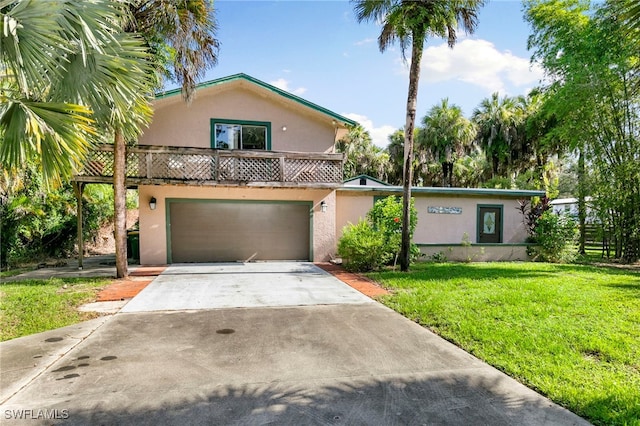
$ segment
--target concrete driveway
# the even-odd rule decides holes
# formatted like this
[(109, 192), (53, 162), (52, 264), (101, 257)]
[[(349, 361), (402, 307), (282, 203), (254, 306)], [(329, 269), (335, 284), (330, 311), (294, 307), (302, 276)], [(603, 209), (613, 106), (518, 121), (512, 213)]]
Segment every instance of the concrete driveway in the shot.
[(345, 303), (373, 303), (371, 299), (348, 286), (313, 264), (304, 262), (258, 262), (254, 263), (180, 264), (170, 266), (135, 298), (121, 310), (128, 313), (141, 312), (253, 307), (298, 306), (311, 305), (327, 305)]
[[(2, 424), (101, 424), (137, 425), (176, 424), (256, 425), (269, 424), (314, 425), (338, 424), (361, 425), (485, 424), (498, 425), (579, 425), (588, 423), (423, 328), (379, 304), (355, 293), (341, 282), (310, 264), (287, 264), (293, 269), (283, 273), (284, 264), (257, 264), (246, 269), (244, 265), (174, 266), (127, 304), (127, 311), (87, 324), (65, 328), (0, 344), (2, 376), (41, 363), (37, 372), (20, 384), (1, 408)], [(229, 291), (250, 294), (243, 303), (250, 307), (225, 307), (241, 304), (242, 296), (227, 297)], [(185, 294), (184, 285), (203, 303), (197, 309)], [(55, 345), (60, 355), (48, 359), (47, 345)], [(180, 308), (176, 300), (185, 300), (186, 308)], [(215, 306), (212, 299), (227, 300)]]

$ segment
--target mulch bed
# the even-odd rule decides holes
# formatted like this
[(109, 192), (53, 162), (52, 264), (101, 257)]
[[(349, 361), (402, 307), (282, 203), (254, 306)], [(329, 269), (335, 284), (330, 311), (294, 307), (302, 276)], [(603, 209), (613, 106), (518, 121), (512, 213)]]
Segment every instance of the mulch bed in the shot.
[(153, 281), (154, 278), (163, 272), (167, 268), (164, 266), (159, 267), (151, 266), (141, 266), (132, 271), (128, 278), (117, 280), (112, 284), (107, 287), (100, 292), (97, 297), (97, 302), (112, 301), (118, 301), (133, 298), (149, 284)]
[(317, 266), (333, 275), (340, 280), (369, 297), (374, 298), (376, 297), (390, 294), (389, 292), (364, 276), (346, 271), (343, 267), (330, 263), (316, 263)]

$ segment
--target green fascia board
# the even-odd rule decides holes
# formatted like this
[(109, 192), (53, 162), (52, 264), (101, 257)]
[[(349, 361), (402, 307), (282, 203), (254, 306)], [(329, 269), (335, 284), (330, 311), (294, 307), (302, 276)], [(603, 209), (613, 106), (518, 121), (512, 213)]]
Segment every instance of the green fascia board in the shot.
[(357, 176), (349, 178), (343, 181), (343, 183), (358, 180), (362, 178), (364, 178), (375, 182), (385, 186), (391, 186), (388, 182), (384, 182), (368, 175), (362, 174)]
[[(350, 126), (354, 126), (358, 124), (357, 122), (297, 96), (243, 73), (240, 73), (217, 79), (202, 83), (196, 86), (196, 90), (215, 86), (238, 80), (243, 80), (272, 92), (290, 100), (292, 100), (306, 107), (326, 115), (338, 121)], [(162, 92), (156, 93), (155, 98), (157, 100), (176, 96), (181, 94), (180, 88)]]
[[(537, 190), (521, 190), (503, 189), (481, 188), (463, 188), (441, 187), (412, 187), (411, 192), (414, 194), (453, 195), (466, 196), (488, 196), (516, 198), (542, 197), (547, 194), (545, 191)], [(393, 194), (403, 194), (403, 187), (399, 186), (380, 187), (348, 186), (344, 186), (337, 189), (339, 191), (366, 192), (379, 192)]]

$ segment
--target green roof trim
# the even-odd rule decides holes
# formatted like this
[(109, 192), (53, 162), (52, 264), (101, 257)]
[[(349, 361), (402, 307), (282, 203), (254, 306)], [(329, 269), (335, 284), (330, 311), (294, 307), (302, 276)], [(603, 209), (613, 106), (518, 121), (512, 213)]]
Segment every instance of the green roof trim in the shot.
[[(202, 83), (196, 86), (196, 90), (215, 86), (239, 80), (246, 81), (288, 99), (296, 102), (306, 107), (326, 115), (349, 126), (354, 126), (358, 124), (357, 122), (295, 95), (243, 73), (240, 73), (220, 78)], [(181, 94), (181, 88), (156, 93), (155, 99), (157, 100), (169, 98)]]
[(359, 180), (362, 178), (364, 178), (375, 182), (385, 186), (392, 186), (388, 183), (382, 181), (371, 176), (364, 174), (362, 174), (357, 176), (349, 178), (344, 180), (343, 183), (351, 182), (352, 181)]
[[(456, 195), (469, 196), (485, 196), (508, 197), (540, 197), (546, 195), (546, 192), (541, 190), (523, 190), (503, 189), (481, 188), (464, 188), (442, 187), (411, 187), (412, 194)], [(353, 186), (344, 186), (337, 189), (339, 191), (372, 192), (379, 192), (393, 194), (403, 194), (403, 187), (399, 186), (379, 187)]]

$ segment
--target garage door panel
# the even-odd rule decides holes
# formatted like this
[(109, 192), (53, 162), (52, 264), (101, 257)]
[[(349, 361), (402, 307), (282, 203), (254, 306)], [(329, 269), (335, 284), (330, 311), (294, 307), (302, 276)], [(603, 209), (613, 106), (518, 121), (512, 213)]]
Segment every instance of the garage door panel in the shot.
[(223, 202), (169, 202), (171, 249), (171, 262), (222, 262), (244, 260), (252, 257), (256, 260), (309, 260), (310, 234), (310, 207), (308, 203), (272, 203), (250, 202), (235, 203)]

